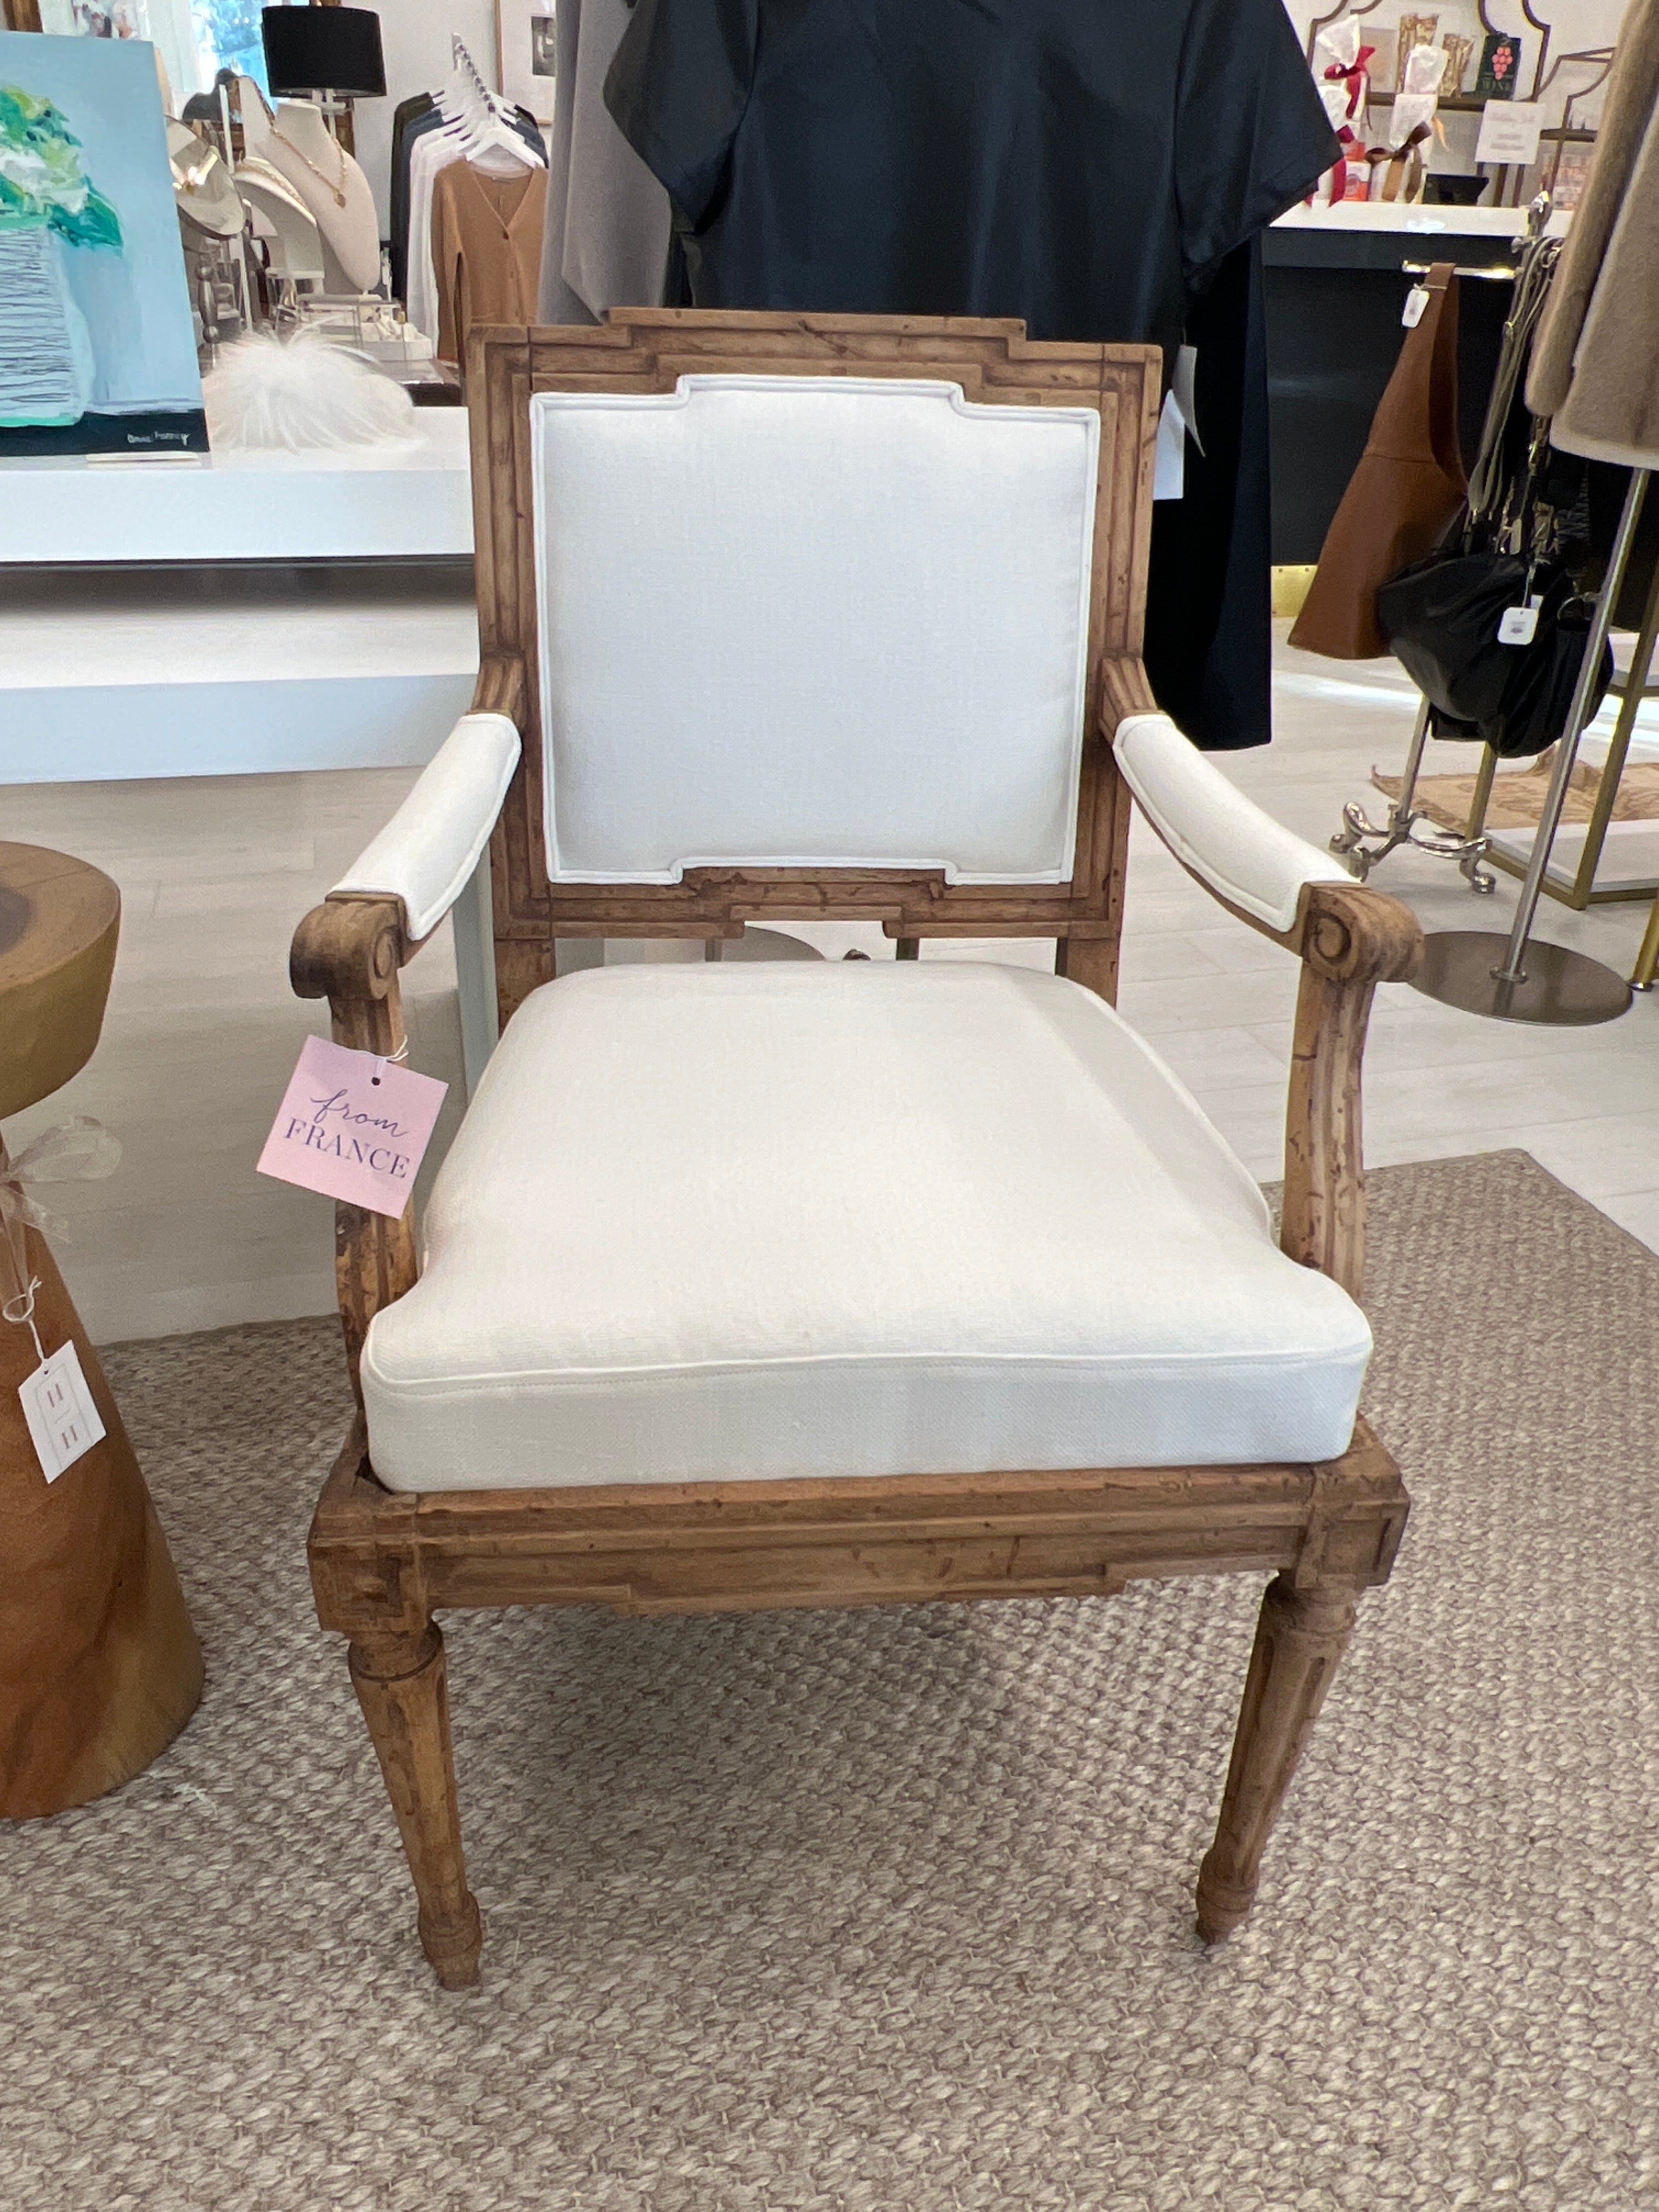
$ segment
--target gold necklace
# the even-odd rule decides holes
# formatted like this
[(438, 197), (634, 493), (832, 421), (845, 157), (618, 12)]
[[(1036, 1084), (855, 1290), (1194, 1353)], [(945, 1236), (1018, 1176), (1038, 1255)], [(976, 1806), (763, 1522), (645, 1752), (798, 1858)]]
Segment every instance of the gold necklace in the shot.
[(347, 197), (343, 188), (347, 178), (346, 159), (343, 149), (336, 145), (340, 161), (340, 179), (337, 185), (331, 182), (324, 171), (281, 131), (273, 119), (269, 125), (269, 132), (301, 161), (331, 194), (337, 206), (343, 210), (347, 206)]

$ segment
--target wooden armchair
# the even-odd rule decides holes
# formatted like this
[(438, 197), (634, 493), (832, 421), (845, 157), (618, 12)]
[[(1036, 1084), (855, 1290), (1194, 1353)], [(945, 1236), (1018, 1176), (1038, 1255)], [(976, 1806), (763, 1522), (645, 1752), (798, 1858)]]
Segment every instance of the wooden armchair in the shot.
[[(1263, 817), (1155, 711), (1139, 662), (1160, 367), (1152, 349), (1028, 343), (1012, 322), (622, 312), (599, 329), (485, 331), (471, 356), (483, 667), (476, 703), (383, 835), (295, 938), (295, 990), (329, 1000), (338, 1042), (386, 1054), (403, 1043), (398, 973), (488, 860), (501, 1036), (434, 1191), (419, 1269), (413, 1224), (339, 1208), (337, 1264), (348, 1355), (362, 1408), (319, 1499), (308, 1552), (321, 1623), (342, 1632), (416, 1886), (422, 1944), (446, 1987), (476, 1978), (483, 1932), (462, 1858), (438, 1612), (455, 1607), (596, 1601), (629, 1612), (1112, 1594), (1133, 1577), (1239, 1571), (1269, 1577), (1214, 1844), (1198, 1877), (1199, 1931), (1219, 1941), (1249, 1910), (1265, 1843), (1365, 1589), (1389, 1576), (1408, 1507), (1395, 1465), (1354, 1413), (1366, 1358), (1358, 1072), (1374, 984), (1412, 972), (1421, 942), (1413, 917)], [(1181, 861), (1234, 913), (1301, 957), (1280, 1249), (1255, 1186), (1180, 1087), (1112, 1009), (1131, 789)], [(555, 976), (559, 939), (738, 938), (749, 921), (878, 920), (899, 963), (626, 965)], [(1058, 973), (917, 957), (921, 939), (1054, 938)]]

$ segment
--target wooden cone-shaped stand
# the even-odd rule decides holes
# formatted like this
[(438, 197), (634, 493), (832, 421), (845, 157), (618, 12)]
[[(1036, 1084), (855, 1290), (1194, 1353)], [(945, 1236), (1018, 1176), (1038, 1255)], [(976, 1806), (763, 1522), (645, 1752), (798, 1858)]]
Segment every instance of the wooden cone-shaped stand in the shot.
[(50, 1486), (35, 1455), (17, 1390), (38, 1362), (28, 1328), (0, 1323), (0, 1817), (16, 1819), (54, 1814), (108, 1792), (142, 1771), (178, 1734), (199, 1703), (204, 1662), (161, 1526), (112, 1397), (44, 1238), (27, 1231), (28, 1268), (39, 1279), (34, 1321), (48, 1355), (72, 1339), (107, 1434)]

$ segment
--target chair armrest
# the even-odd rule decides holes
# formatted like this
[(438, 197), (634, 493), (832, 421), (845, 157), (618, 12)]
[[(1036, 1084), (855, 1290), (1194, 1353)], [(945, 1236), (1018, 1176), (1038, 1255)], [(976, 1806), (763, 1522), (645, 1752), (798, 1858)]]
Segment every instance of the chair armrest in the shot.
[(372, 1038), (345, 1033), (361, 1026), (373, 1003), (386, 1000), (398, 970), (427, 940), (465, 885), (486, 847), (520, 754), (518, 727), (507, 714), (474, 711), (460, 719), (392, 817), (320, 905), (308, 912), (297, 927), (290, 951), (290, 980), (296, 996), (331, 1000), (337, 1040), (363, 1049), (383, 1049), (376, 1024)]
[[(464, 715), (392, 817), (327, 897), (301, 921), (290, 947), (290, 976), (296, 996), (329, 999), (334, 1041), (356, 1050), (394, 1057), (405, 1043), (398, 973), (432, 933), (467, 882), (485, 848), (520, 757), (519, 731), (507, 714), (486, 710)], [(351, 1381), (356, 1390), (363, 1341), (374, 1313), (410, 1288), (417, 1275), (412, 1200), (399, 1220), (340, 1201), (336, 1207), (337, 1286)]]
[(1185, 867), (1243, 920), (1287, 941), (1296, 929), (1303, 886), (1312, 884), (1352, 884), (1352, 878), (1339, 862), (1278, 823), (1236, 787), (1162, 713), (1132, 714), (1119, 723), (1113, 743), (1119, 767), (1135, 799), (1162, 840)]
[(404, 927), (412, 950), (432, 933), (465, 887), (487, 844), (520, 756), (520, 733), (511, 719), (503, 714), (471, 712), (460, 719), (394, 814), (328, 895), (396, 898), (402, 908)]
[(1422, 957), (1422, 932), (1412, 910), (1386, 895), (1362, 888), (1334, 860), (1278, 823), (1237, 789), (1160, 714), (1125, 717), (1113, 745), (1124, 779), (1161, 837), (1186, 868), (1236, 915), (1299, 955), (1301, 961), (1286, 1118), (1282, 1248), (1291, 1256), (1333, 1277), (1358, 1300), (1363, 1286), (1364, 1229), (1361, 1079), (1368, 1018), (1377, 981), (1410, 979)]

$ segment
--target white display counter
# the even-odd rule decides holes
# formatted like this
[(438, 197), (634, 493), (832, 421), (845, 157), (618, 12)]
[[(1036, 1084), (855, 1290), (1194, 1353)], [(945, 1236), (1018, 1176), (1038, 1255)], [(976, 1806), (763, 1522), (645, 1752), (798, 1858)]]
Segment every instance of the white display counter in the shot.
[[(1357, 236), (1391, 234), (1414, 234), (1447, 233), (1462, 239), (1477, 236), (1513, 240), (1525, 234), (1528, 217), (1525, 209), (1451, 206), (1416, 203), (1346, 202), (1334, 206), (1310, 206), (1300, 203), (1277, 219), (1272, 228), (1278, 231), (1311, 230), (1351, 234)], [(1568, 210), (1553, 212), (1546, 231), (1550, 237), (1565, 237), (1571, 218)]]
[(0, 462), (0, 564), (407, 559), (468, 556), (473, 544), (467, 416), (465, 408), (417, 409), (410, 447), (349, 453), (274, 454), (230, 453), (179, 460), (70, 458)]
[(258, 773), (424, 763), (470, 702), (477, 665), (467, 413), (459, 407), (416, 410), (410, 446), (357, 453), (218, 454), (199, 462), (37, 460), (0, 463), (0, 783)]
[(0, 584), (0, 784), (257, 773), (424, 763), (471, 702), (477, 665), (477, 618), (469, 569), (333, 567), (294, 571), (185, 568), (48, 572)]

